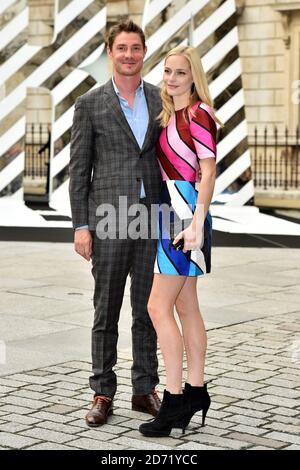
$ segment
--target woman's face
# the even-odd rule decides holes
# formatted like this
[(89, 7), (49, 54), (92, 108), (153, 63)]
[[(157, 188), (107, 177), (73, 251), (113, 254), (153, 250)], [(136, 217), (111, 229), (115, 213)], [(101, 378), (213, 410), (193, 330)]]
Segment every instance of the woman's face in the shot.
[(166, 88), (168, 95), (175, 97), (185, 95), (189, 96), (191, 93), (191, 88), (193, 83), (193, 79), (191, 70), (190, 65), (188, 61), (184, 56), (180, 55), (175, 55), (167, 58), (164, 69), (164, 73), (163, 78)]

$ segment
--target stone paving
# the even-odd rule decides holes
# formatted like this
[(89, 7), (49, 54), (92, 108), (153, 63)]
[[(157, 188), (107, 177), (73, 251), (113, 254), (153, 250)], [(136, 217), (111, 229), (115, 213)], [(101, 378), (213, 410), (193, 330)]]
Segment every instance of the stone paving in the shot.
[[(300, 449), (300, 360), (296, 358), (291, 364), (291, 350), (294, 342), (298, 341), (300, 329), (299, 314), (289, 314), (282, 318), (269, 318), (209, 331), (209, 351), (207, 357), (207, 379), (212, 379), (209, 388), (212, 398), (212, 404), (208, 414), (206, 428), (199, 428), (201, 416), (195, 415), (184, 436), (179, 429), (173, 430), (170, 438), (145, 438), (138, 433), (138, 426), (149, 416), (131, 410), (130, 358), (121, 353), (116, 370), (118, 377), (118, 390), (115, 401), (114, 414), (110, 417), (107, 425), (94, 429), (89, 429), (83, 420), (91, 395), (87, 385), (91, 365), (87, 362), (67, 362), (0, 378), (0, 447), (5, 448), (30, 449), (151, 449), (155, 450), (178, 449), (182, 450), (205, 449)], [(163, 382), (159, 388), (162, 392)]]
[[(300, 372), (299, 255), (297, 250), (267, 249), (215, 249), (215, 273), (205, 279), (205, 288), (208, 341), (206, 380), (213, 380), (208, 386), (212, 400), (204, 428), (200, 428), (201, 415), (195, 415), (184, 435), (176, 428), (168, 438), (145, 438), (138, 431), (138, 425), (152, 417), (131, 410), (131, 385), (130, 378), (131, 358), (127, 335), (120, 343), (117, 366), (118, 387), (113, 414), (105, 426), (90, 429), (85, 425), (84, 417), (93, 397), (87, 385), (91, 367), (89, 360), (90, 326), (85, 318), (81, 320), (79, 315), (89, 309), (91, 286), (84, 274), (82, 279), (76, 270), (81, 260), (72, 265), (73, 254), (66, 260), (57, 260), (68, 250), (66, 245), (36, 244), (5, 244), (19, 252), (19, 259), (12, 261), (16, 254), (2, 249), (0, 274), (6, 272), (0, 287), (1, 302), (0, 319), (4, 328), (0, 336), (5, 340), (7, 348), (7, 363), (0, 365), (0, 449), (73, 449), (119, 450), (130, 449), (161, 450), (262, 449), (300, 450)], [(121, 329), (128, 329), (129, 309), (125, 299), (122, 311)], [(78, 303), (65, 296), (71, 292), (84, 294)], [(39, 279), (34, 266), (39, 260), (43, 266), (43, 272)], [(164, 389), (164, 372), (161, 366), (159, 392)], [(73, 275), (64, 278), (63, 271), (71, 270)], [(20, 263), (20, 268), (13, 270), (10, 265)], [(59, 334), (66, 338), (65, 349)], [(83, 350), (79, 338), (86, 343)], [(21, 323), (22, 307), (25, 316)], [(32, 266), (26, 263), (32, 258)], [(56, 262), (62, 262), (58, 270)], [(80, 264), (79, 271), (86, 270)]]

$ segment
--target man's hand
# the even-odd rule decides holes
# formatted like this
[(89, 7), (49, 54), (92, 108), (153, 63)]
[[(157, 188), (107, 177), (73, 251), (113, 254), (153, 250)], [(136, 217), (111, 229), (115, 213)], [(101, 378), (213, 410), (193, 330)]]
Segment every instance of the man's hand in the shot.
[(87, 229), (80, 229), (75, 231), (74, 238), (74, 245), (75, 251), (83, 257), (88, 261), (91, 259), (92, 251), (92, 237), (90, 231)]

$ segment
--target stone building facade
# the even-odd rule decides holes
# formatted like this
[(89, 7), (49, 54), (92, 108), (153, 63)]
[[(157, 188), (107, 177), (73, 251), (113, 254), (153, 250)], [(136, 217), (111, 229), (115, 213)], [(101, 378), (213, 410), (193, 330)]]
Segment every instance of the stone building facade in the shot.
[(293, 131), (299, 123), (300, 113), (299, 93), (300, 77), (300, 1), (256, 0), (243, 0), (239, 2), (240, 8), (239, 22), (240, 54), (242, 62), (243, 82), (245, 92), (246, 110), (250, 136), (253, 135), (254, 127), (257, 126), (261, 127), (277, 125), (282, 133), (286, 125)]
[[(300, 1), (292, 0), (238, 0), (239, 10), (238, 24), (239, 32), (239, 46), (242, 65), (242, 73), (249, 135), (248, 139), (252, 153), (252, 166), (253, 171), (259, 167), (263, 168), (262, 172), (257, 171), (261, 184), (255, 182), (255, 203), (260, 206), (270, 206), (290, 208), (300, 208), (300, 169), (299, 132), (297, 137), (297, 130), (300, 126)], [(265, 142), (270, 142), (270, 146), (258, 146), (256, 152), (254, 148), (254, 128), (257, 128), (257, 142), (263, 143), (265, 129), (268, 136)], [(268, 180), (273, 181), (272, 187), (268, 187)], [(279, 145), (275, 150), (275, 138)], [(277, 135), (273, 134), (276, 126)]]

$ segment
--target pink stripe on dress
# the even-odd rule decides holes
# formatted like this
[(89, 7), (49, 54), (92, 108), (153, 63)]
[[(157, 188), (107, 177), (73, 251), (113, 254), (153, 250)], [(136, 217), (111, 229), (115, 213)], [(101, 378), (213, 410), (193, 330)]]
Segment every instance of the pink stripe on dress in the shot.
[(195, 167), (191, 168), (186, 161), (182, 160), (179, 155), (176, 154), (170, 146), (167, 140), (166, 134), (167, 133), (163, 132), (160, 137), (160, 145), (163, 152), (168, 160), (175, 166), (177, 170), (185, 180), (190, 181), (195, 181), (195, 171), (196, 173)]
[(170, 123), (168, 127), (167, 134), (168, 132), (168, 139), (172, 146), (180, 156), (184, 159), (197, 171), (199, 167), (195, 159), (195, 152), (192, 151), (184, 142), (180, 137), (180, 136), (176, 127), (176, 122), (174, 117)]
[(215, 153), (200, 143), (198, 141), (194, 140), (195, 148), (196, 146), (197, 154), (199, 159), (211, 157), (215, 157)]
[(170, 179), (164, 170), (161, 163), (159, 159), (158, 160), (158, 161), (161, 173), (162, 179), (163, 181), (170, 180)]
[(214, 139), (212, 137), (211, 133), (205, 129), (200, 125), (193, 121), (192, 121), (190, 125), (191, 134), (193, 139), (193, 137), (198, 140), (211, 149), (211, 151), (214, 151), (215, 145)]
[[(199, 102), (199, 101), (193, 105), (191, 109), (194, 111), (199, 107), (203, 109), (208, 112), (211, 117), (214, 121), (216, 121), (216, 117), (214, 112), (212, 108), (207, 104), (203, 102)], [(189, 116), (192, 117), (192, 115)]]
[(205, 103), (201, 102), (200, 105), (201, 108), (208, 112), (214, 121), (216, 121), (216, 117), (214, 113), (214, 112), (210, 106)]

